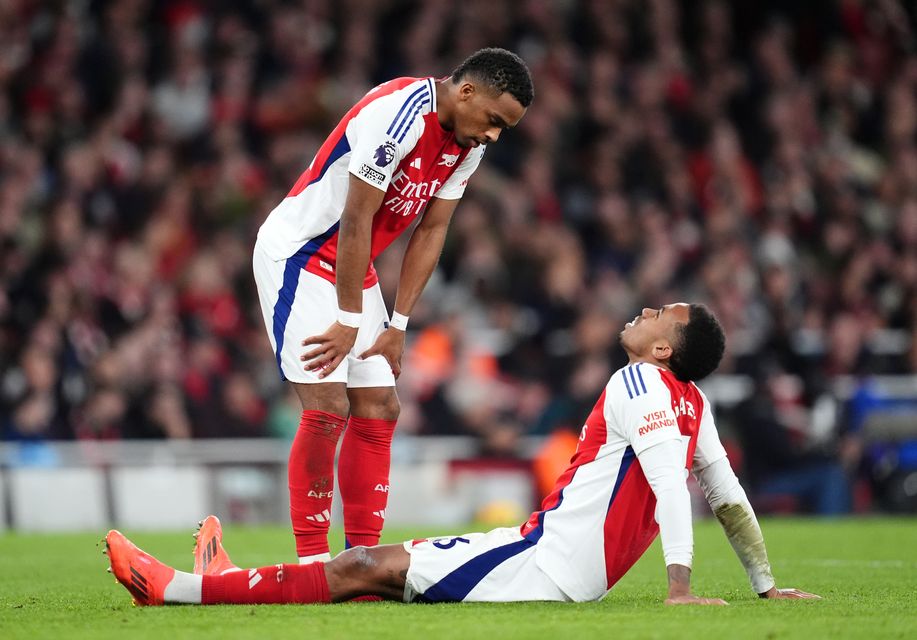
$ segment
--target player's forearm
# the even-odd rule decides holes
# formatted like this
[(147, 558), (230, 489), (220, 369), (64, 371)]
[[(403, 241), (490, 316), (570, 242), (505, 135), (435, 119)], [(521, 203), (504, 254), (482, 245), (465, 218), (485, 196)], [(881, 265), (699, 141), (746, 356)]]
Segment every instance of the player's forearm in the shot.
[(362, 287), (368, 266), (371, 247), (372, 218), (345, 210), (342, 216), (338, 236), (336, 270), (336, 287), (339, 309), (350, 312), (362, 312)]
[(715, 514), (748, 575), (753, 588), (758, 595), (764, 593), (775, 586), (761, 530), (751, 506), (746, 499), (744, 503), (739, 502), (721, 505), (714, 510)]
[(346, 202), (341, 216), (337, 242), (337, 256), (335, 268), (336, 288), (339, 308), (347, 312), (361, 312), (363, 283), (369, 263), (371, 252), (373, 218), (381, 206), (384, 195), (383, 191), (368, 184), (354, 175), (350, 175)]
[(403, 261), (395, 302), (394, 310), (408, 317), (430, 278), (439, 260), (444, 244), (446, 232), (446, 226), (429, 229), (421, 227), (416, 228), (410, 239)]
[(762, 533), (752, 507), (730, 466), (727, 459), (723, 458), (697, 473), (699, 483), (714, 513), (747, 573), (753, 588), (757, 594), (764, 593), (775, 586)]

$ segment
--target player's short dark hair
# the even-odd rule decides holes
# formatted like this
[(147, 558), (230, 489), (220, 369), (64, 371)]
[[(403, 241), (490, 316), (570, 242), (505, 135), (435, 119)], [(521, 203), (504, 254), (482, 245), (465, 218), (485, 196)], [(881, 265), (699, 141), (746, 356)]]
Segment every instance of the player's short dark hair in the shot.
[(523, 60), (516, 54), (501, 48), (483, 48), (465, 59), (459, 67), (454, 70), (451, 76), (453, 83), (457, 83), (462, 77), (467, 76), (486, 83), (492, 87), (499, 93), (508, 92), (524, 107), (528, 107), (532, 102), (534, 95), (533, 82), (528, 68)]
[(725, 336), (722, 326), (706, 306), (698, 304), (691, 304), (688, 323), (677, 325), (672, 354), (669, 361), (669, 367), (678, 379), (685, 382), (703, 379), (717, 368), (722, 358), (725, 347)]

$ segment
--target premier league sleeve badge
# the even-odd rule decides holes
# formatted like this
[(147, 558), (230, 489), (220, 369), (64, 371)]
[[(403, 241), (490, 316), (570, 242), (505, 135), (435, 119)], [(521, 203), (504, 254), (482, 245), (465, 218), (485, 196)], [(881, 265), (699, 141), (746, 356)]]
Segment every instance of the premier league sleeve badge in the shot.
[(375, 164), (380, 167), (384, 167), (391, 163), (395, 156), (395, 152), (396, 148), (395, 143), (391, 141), (387, 141), (375, 150), (374, 157)]

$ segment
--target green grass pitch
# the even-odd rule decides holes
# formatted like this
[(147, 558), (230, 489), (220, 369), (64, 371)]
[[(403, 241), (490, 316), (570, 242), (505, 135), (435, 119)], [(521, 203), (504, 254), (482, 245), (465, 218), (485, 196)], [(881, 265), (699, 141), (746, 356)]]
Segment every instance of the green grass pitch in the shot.
[[(701, 521), (695, 525), (696, 547), (693, 582), (696, 594), (726, 598), (731, 607), (664, 608), (665, 582), (659, 540), (604, 601), (584, 604), (541, 603), (418, 605), (372, 603), (313, 606), (302, 605), (134, 608), (127, 593), (103, 569), (108, 565), (96, 544), (103, 534), (41, 535), (0, 535), (0, 638), (104, 638), (139, 640), (149, 638), (351, 638), (444, 640), (474, 638), (505, 639), (560, 638), (567, 640), (590, 638), (806, 638), (917, 638), (917, 519), (868, 519), (832, 520), (764, 520), (762, 524), (778, 583), (819, 593), (825, 600), (812, 602), (771, 602), (758, 600), (751, 592), (742, 570), (715, 521)], [(228, 527), (224, 542), (237, 564), (256, 567), (294, 559), (291, 535), (285, 527)], [(127, 533), (144, 549), (180, 568), (191, 570), (191, 526), (186, 533)], [(392, 542), (427, 535), (459, 534), (465, 531), (391, 530), (386, 531), (385, 541)]]

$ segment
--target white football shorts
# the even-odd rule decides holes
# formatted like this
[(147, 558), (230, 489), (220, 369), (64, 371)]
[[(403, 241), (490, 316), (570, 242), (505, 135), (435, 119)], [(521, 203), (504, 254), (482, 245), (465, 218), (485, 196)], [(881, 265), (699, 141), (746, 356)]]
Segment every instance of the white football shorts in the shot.
[(463, 535), (404, 542), (404, 547), (411, 556), (407, 574), (404, 598), (405, 602), (504, 602), (527, 601), (570, 601), (569, 597), (537, 566), (535, 559), (536, 543), (520, 535), (518, 528), (499, 528), (486, 533), (471, 533)]
[(320, 380), (317, 373), (306, 371), (299, 356), (315, 347), (301, 345), (302, 339), (324, 333), (337, 319), (338, 302), (334, 284), (303, 269), (303, 265), (308, 257), (298, 253), (286, 259), (273, 261), (256, 241), (253, 256), (253, 270), (264, 321), (276, 358), (282, 379), (298, 383), (345, 382), (349, 388), (396, 386), (390, 366), (383, 356), (377, 355), (361, 360), (357, 357), (372, 346), (377, 338), (388, 326), (389, 318), (378, 283), (363, 291), (362, 320), (353, 349), (334, 371)]

